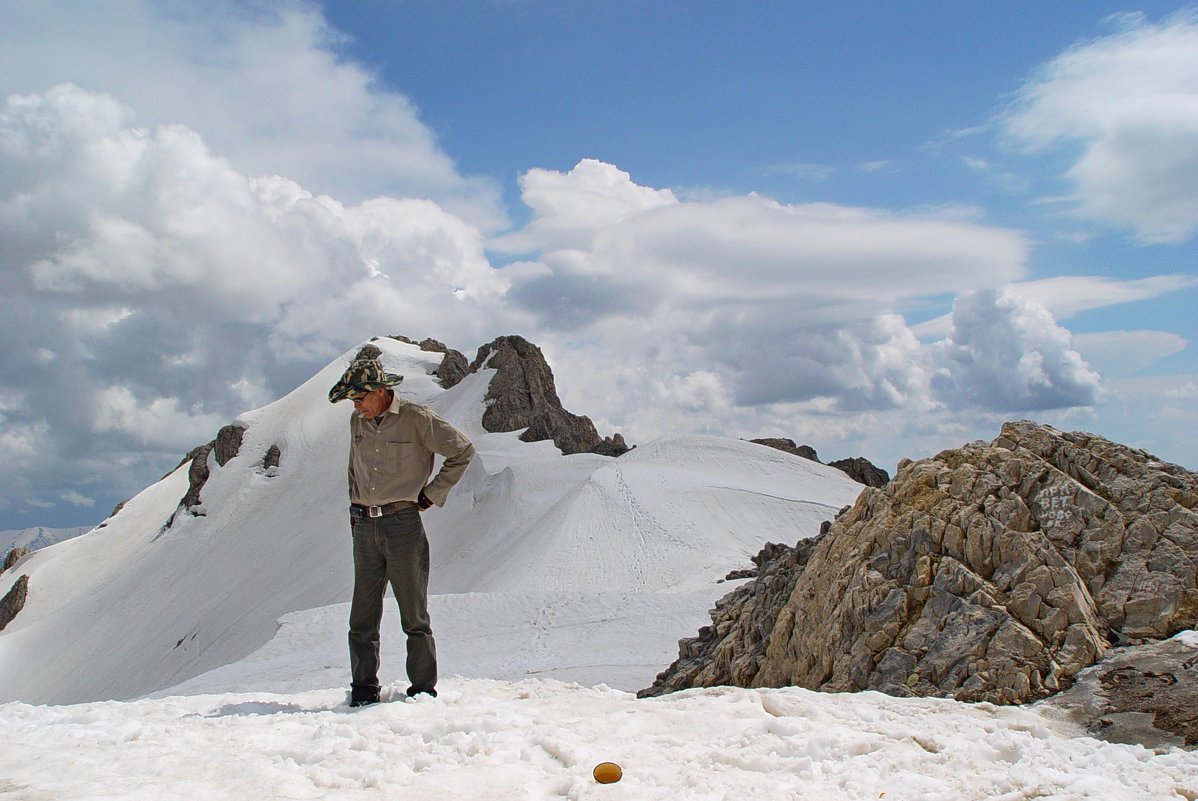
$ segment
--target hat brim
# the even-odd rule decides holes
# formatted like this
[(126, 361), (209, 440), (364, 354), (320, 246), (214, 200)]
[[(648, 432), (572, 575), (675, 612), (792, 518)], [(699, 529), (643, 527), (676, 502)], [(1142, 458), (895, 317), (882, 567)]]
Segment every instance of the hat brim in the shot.
[(402, 375), (386, 373), (383, 381), (356, 382), (352, 383), (342, 379), (329, 391), (329, 402), (334, 403), (347, 399), (350, 393), (357, 391), (367, 392), (396, 386), (404, 380)]

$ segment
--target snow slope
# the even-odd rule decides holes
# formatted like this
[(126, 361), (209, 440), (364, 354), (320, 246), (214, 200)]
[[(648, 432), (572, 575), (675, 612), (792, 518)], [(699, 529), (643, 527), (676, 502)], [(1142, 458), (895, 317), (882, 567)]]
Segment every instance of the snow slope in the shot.
[[(517, 433), (489, 434), (480, 425), (490, 373), (484, 369), (446, 392), (430, 376), (441, 357), (386, 338), (378, 341), (389, 369), (404, 374), (403, 395), (430, 405), (472, 436), (480, 453), (445, 506), (425, 515), (433, 552), (431, 593), (444, 675), (487, 675), (498, 663), (503, 677), (549, 674), (633, 688), (646, 685), (673, 657), (677, 641), (707, 622), (706, 609), (732, 586), (716, 582), (769, 541), (791, 542), (811, 534), (862, 489), (837, 470), (749, 443), (709, 437), (674, 438), (647, 443), (618, 459), (586, 454), (564, 457), (549, 443), (521, 443)], [(348, 405), (329, 405), (326, 392), (343, 370), (351, 351), (281, 400), (240, 417), (247, 430), (238, 456), (213, 471), (201, 497), (200, 516), (180, 515), (170, 529), (163, 528), (186, 489), (186, 467), (141, 492), (101, 529), (37, 552), (0, 579), (0, 595), (20, 573), (30, 576), (28, 605), (0, 636), (0, 700), (53, 703), (132, 698), (163, 690), (243, 659), (269, 643), (278, 630), (318, 626), (323, 640), (299, 674), (334, 666), (326, 684), (345, 684), (344, 609), (321, 610), (348, 601), (352, 579), (345, 491)], [(260, 461), (272, 443), (283, 452), (278, 470), (264, 471)], [(402, 661), (388, 652), (383, 670), (402, 671)], [(544, 655), (568, 646), (568, 665)], [(471, 657), (483, 647), (494, 652), (481, 661)], [(392, 629), (384, 646), (401, 645)]]

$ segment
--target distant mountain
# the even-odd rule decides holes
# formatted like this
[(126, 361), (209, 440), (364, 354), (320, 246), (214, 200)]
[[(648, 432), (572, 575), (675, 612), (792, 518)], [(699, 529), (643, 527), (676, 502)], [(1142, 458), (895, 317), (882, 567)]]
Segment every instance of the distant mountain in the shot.
[(30, 550), (37, 550), (78, 536), (92, 530), (93, 526), (77, 527), (56, 529), (52, 528), (38, 527), (16, 530), (0, 531), (0, 555), (7, 553), (15, 548), (26, 548)]
[[(711, 437), (674, 437), (646, 442), (616, 458), (599, 454), (621, 443), (578, 428), (592, 451), (563, 455), (552, 424), (526, 442), (538, 421), (563, 416), (529, 404), (529, 418), (508, 418), (509, 432), (484, 423), (505, 363), (517, 372), (518, 393), (539, 385), (543, 399), (556, 399), (550, 376), (532, 361), (495, 355), (529, 350), (512, 341), (498, 342), (466, 372), (448, 350), (386, 337), (375, 340), (387, 370), (405, 375), (400, 394), (430, 406), (473, 438), (479, 453), (445, 507), (425, 514), (433, 552), (431, 588), (435, 628), (450, 634), (446, 656), (473, 642), (490, 649), (487, 662), (533, 673), (548, 660), (558, 675), (634, 689), (650, 680), (672, 652), (679, 634), (697, 625), (728, 585), (722, 583), (728, 565), (742, 563), (769, 541), (809, 538), (863, 487), (834, 469), (741, 441)], [(0, 597), (24, 581), (26, 602), (0, 636), (0, 699), (42, 703), (134, 698), (175, 686), (243, 659), (272, 641), (281, 626), (290, 637), (319, 607), (332, 610), (320, 619), (342, 621), (352, 582), (345, 480), (349, 406), (328, 404), (327, 395), (357, 347), (285, 397), (238, 417), (208, 446), (119, 508), (101, 527), (53, 548), (36, 552), (0, 578)], [(336, 683), (343, 680), (347, 658), (321, 656), (288, 671)], [(538, 660), (536, 654), (569, 642), (569, 659)], [(448, 675), (470, 669), (470, 654), (442, 666)], [(343, 651), (344, 628), (332, 622), (334, 652)], [(383, 669), (403, 670), (394, 658)]]

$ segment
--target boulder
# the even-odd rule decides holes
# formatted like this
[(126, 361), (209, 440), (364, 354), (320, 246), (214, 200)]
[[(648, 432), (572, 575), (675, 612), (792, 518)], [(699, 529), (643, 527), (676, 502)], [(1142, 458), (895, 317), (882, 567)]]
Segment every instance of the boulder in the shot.
[[(844, 472), (855, 481), (870, 487), (883, 487), (891, 478), (885, 470), (877, 467), (864, 457), (855, 457), (833, 461), (826, 464)], [(808, 445), (797, 445), (793, 440), (784, 438), (760, 438), (749, 440), (750, 442), (767, 446), (802, 458), (821, 463), (816, 450)]]
[(484, 428), (492, 433), (525, 429), (519, 438), (526, 442), (550, 440), (565, 454), (591, 452), (617, 456), (630, 450), (620, 436), (601, 438), (589, 417), (572, 414), (564, 409), (557, 394), (553, 374), (539, 347), (518, 336), (503, 336), (480, 348), (470, 368), (472, 373), (487, 367), (495, 370), (485, 399), (486, 405), (482, 421)]
[(1068, 434), (1026, 421), (1006, 424), (993, 443), (975, 443), (917, 462), (903, 461), (894, 480), (881, 489), (865, 489), (854, 506), (830, 525), (806, 558), (791, 565), (793, 590), (778, 612), (764, 613), (758, 600), (729, 598), (717, 606), (712, 628), (720, 640), (707, 648), (710, 663), (697, 668), (685, 653), (645, 693), (719, 684), (750, 686), (797, 686), (830, 691), (878, 690), (900, 696), (945, 696), (963, 700), (1021, 703), (1052, 695), (1103, 656), (1112, 643), (1135, 643), (1165, 637), (1198, 624), (1198, 475), (1090, 434)]
[(27, 599), (29, 579), (27, 575), (21, 575), (0, 601), (0, 632), (7, 626), (23, 608)]
[(422, 351), (442, 353), (444, 357), (434, 374), (443, 388), (448, 389), (454, 386), (470, 373), (470, 364), (465, 355), (434, 339), (428, 338), (418, 342), (402, 335), (390, 335), (392, 339), (410, 344), (417, 345)]

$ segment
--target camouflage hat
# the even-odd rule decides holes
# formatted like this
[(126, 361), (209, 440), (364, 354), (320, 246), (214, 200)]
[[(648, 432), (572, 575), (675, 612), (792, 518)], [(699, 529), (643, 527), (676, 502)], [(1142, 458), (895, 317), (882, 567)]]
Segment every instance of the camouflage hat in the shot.
[(357, 354), (341, 378), (332, 388), (329, 393), (330, 402), (335, 403), (345, 399), (353, 392), (367, 392), (396, 385), (403, 381), (403, 376), (384, 372), (380, 359), (382, 353), (378, 346), (366, 345)]

